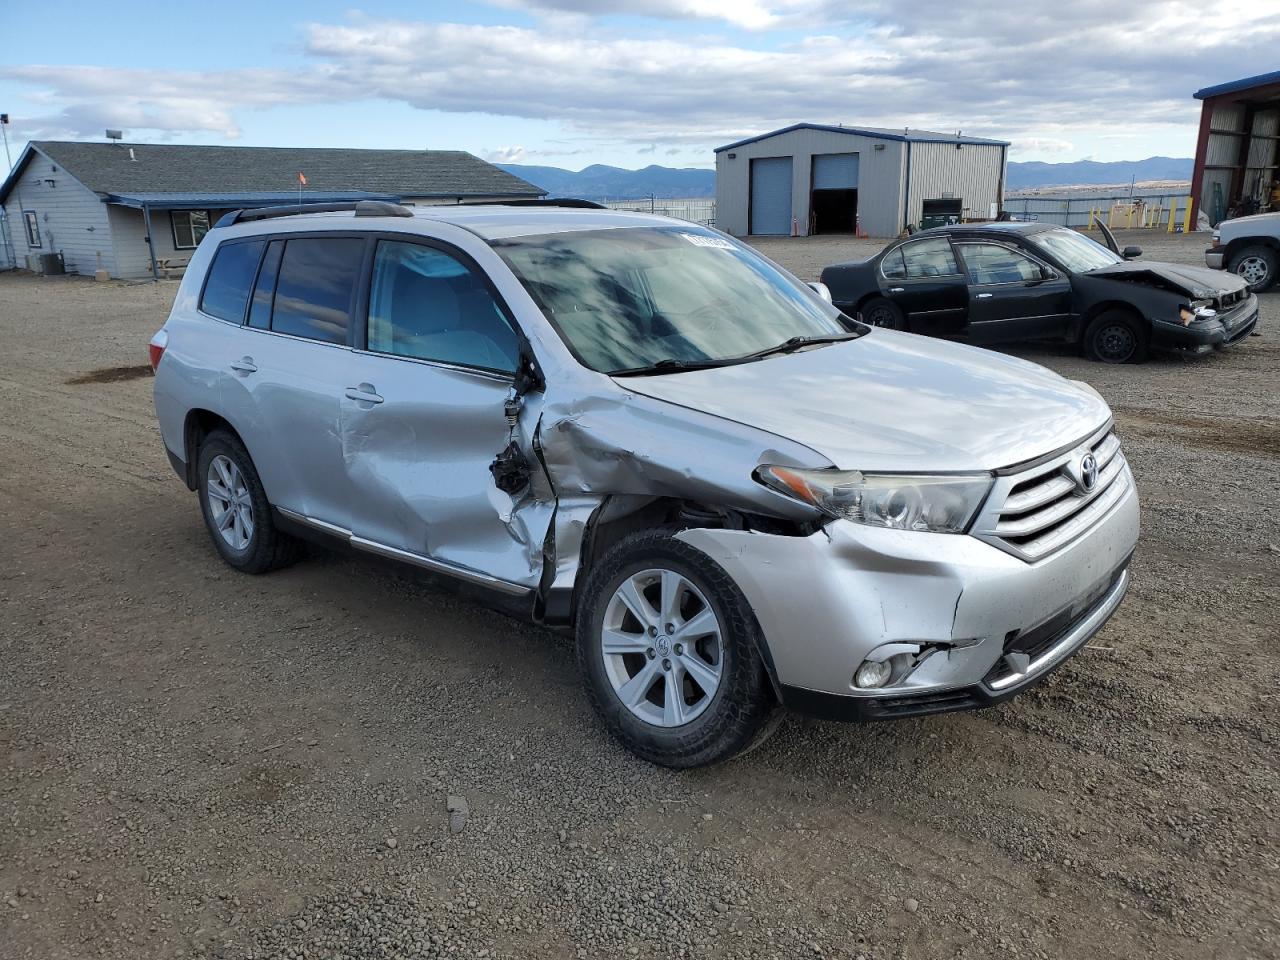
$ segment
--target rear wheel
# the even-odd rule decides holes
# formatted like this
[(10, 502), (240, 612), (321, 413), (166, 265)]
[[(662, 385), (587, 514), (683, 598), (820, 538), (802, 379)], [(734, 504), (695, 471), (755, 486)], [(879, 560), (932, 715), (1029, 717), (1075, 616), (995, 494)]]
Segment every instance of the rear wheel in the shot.
[(1255, 245), (1243, 249), (1232, 256), (1229, 265), (1229, 270), (1239, 276), (1247, 282), (1251, 291), (1255, 293), (1261, 292), (1274, 283), (1280, 270), (1280, 258), (1275, 250), (1261, 245)]
[(747, 602), (728, 574), (706, 555), (662, 531), (652, 531), (625, 538), (608, 551), (589, 576), (577, 620), (577, 652), (590, 698), (612, 733), (634, 753), (656, 764), (679, 768), (700, 766), (727, 759), (759, 743), (777, 709), (757, 649), (759, 627)]
[(871, 325), (896, 330), (906, 330), (906, 324), (904, 316), (900, 308), (889, 299), (878, 297), (866, 302), (861, 311), (861, 316), (864, 322)]
[(1108, 310), (1097, 317), (1087, 326), (1083, 339), (1083, 345), (1086, 356), (1094, 361), (1115, 364), (1144, 362), (1147, 358), (1148, 346), (1148, 332), (1146, 326), (1133, 315), (1123, 310)]
[(300, 554), (301, 546), (298, 541), (276, 529), (266, 495), (251, 459), (239, 438), (223, 429), (210, 434), (201, 445), (197, 462), (198, 489), (203, 516), (215, 549), (229, 565), (243, 572), (257, 574), (280, 568), (294, 562)]

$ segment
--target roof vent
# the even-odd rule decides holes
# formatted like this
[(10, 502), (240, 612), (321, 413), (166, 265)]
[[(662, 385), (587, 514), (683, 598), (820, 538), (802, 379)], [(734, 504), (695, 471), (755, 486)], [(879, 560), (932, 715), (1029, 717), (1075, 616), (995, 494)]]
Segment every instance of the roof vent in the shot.
[(137, 162), (136, 156), (132, 147), (129, 147), (129, 158), (131, 162)]

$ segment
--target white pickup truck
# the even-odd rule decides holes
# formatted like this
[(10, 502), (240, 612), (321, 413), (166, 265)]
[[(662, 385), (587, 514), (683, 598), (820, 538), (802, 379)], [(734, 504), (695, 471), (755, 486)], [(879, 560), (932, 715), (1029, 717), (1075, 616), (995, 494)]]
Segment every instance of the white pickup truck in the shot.
[(1220, 222), (1212, 235), (1212, 246), (1205, 252), (1206, 264), (1213, 269), (1227, 269), (1245, 279), (1253, 293), (1259, 293), (1272, 285), (1280, 274), (1280, 211), (1242, 217)]

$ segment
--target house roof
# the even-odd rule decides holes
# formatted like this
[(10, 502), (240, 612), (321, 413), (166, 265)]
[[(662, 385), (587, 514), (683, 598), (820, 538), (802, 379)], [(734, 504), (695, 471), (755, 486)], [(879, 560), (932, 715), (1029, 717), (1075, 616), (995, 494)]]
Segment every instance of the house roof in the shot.
[(545, 191), (466, 152), (437, 150), (378, 150), (338, 148), (288, 148), (53, 141), (33, 141), (0, 190), (1, 202), (35, 149), (93, 191), (102, 195), (181, 193), (231, 194), (296, 191), (300, 171), (309, 181), (304, 190), (369, 192), (400, 197), (539, 197)]
[(999, 140), (979, 138), (906, 128), (859, 127), (801, 122), (783, 128), (744, 139), (716, 148), (714, 152), (718, 153), (772, 137), (802, 129), (838, 133), (885, 140), (898, 141), (1009, 146), (1009, 142)]
[(1194, 98), (1202, 100), (1230, 93), (1239, 92), (1270, 85), (1280, 84), (1280, 71), (1272, 72), (1203, 88), (1195, 92)]
[[(137, 208), (148, 207), (170, 209), (197, 209), (248, 208), (297, 204), (300, 194), (295, 190), (249, 191), (237, 193), (212, 193), (206, 192), (107, 194), (103, 199), (108, 203)], [(305, 204), (361, 201), (366, 200), (397, 202), (402, 198), (396, 195), (374, 193), (363, 191), (320, 191), (304, 188), (301, 199)]]

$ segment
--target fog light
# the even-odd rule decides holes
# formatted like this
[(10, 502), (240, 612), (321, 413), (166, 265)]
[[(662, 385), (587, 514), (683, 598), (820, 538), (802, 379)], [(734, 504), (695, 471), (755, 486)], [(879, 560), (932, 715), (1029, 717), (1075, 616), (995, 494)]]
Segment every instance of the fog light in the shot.
[(883, 687), (889, 680), (892, 674), (892, 664), (888, 661), (865, 661), (856, 671), (854, 679), (855, 686), (865, 689), (873, 689)]

